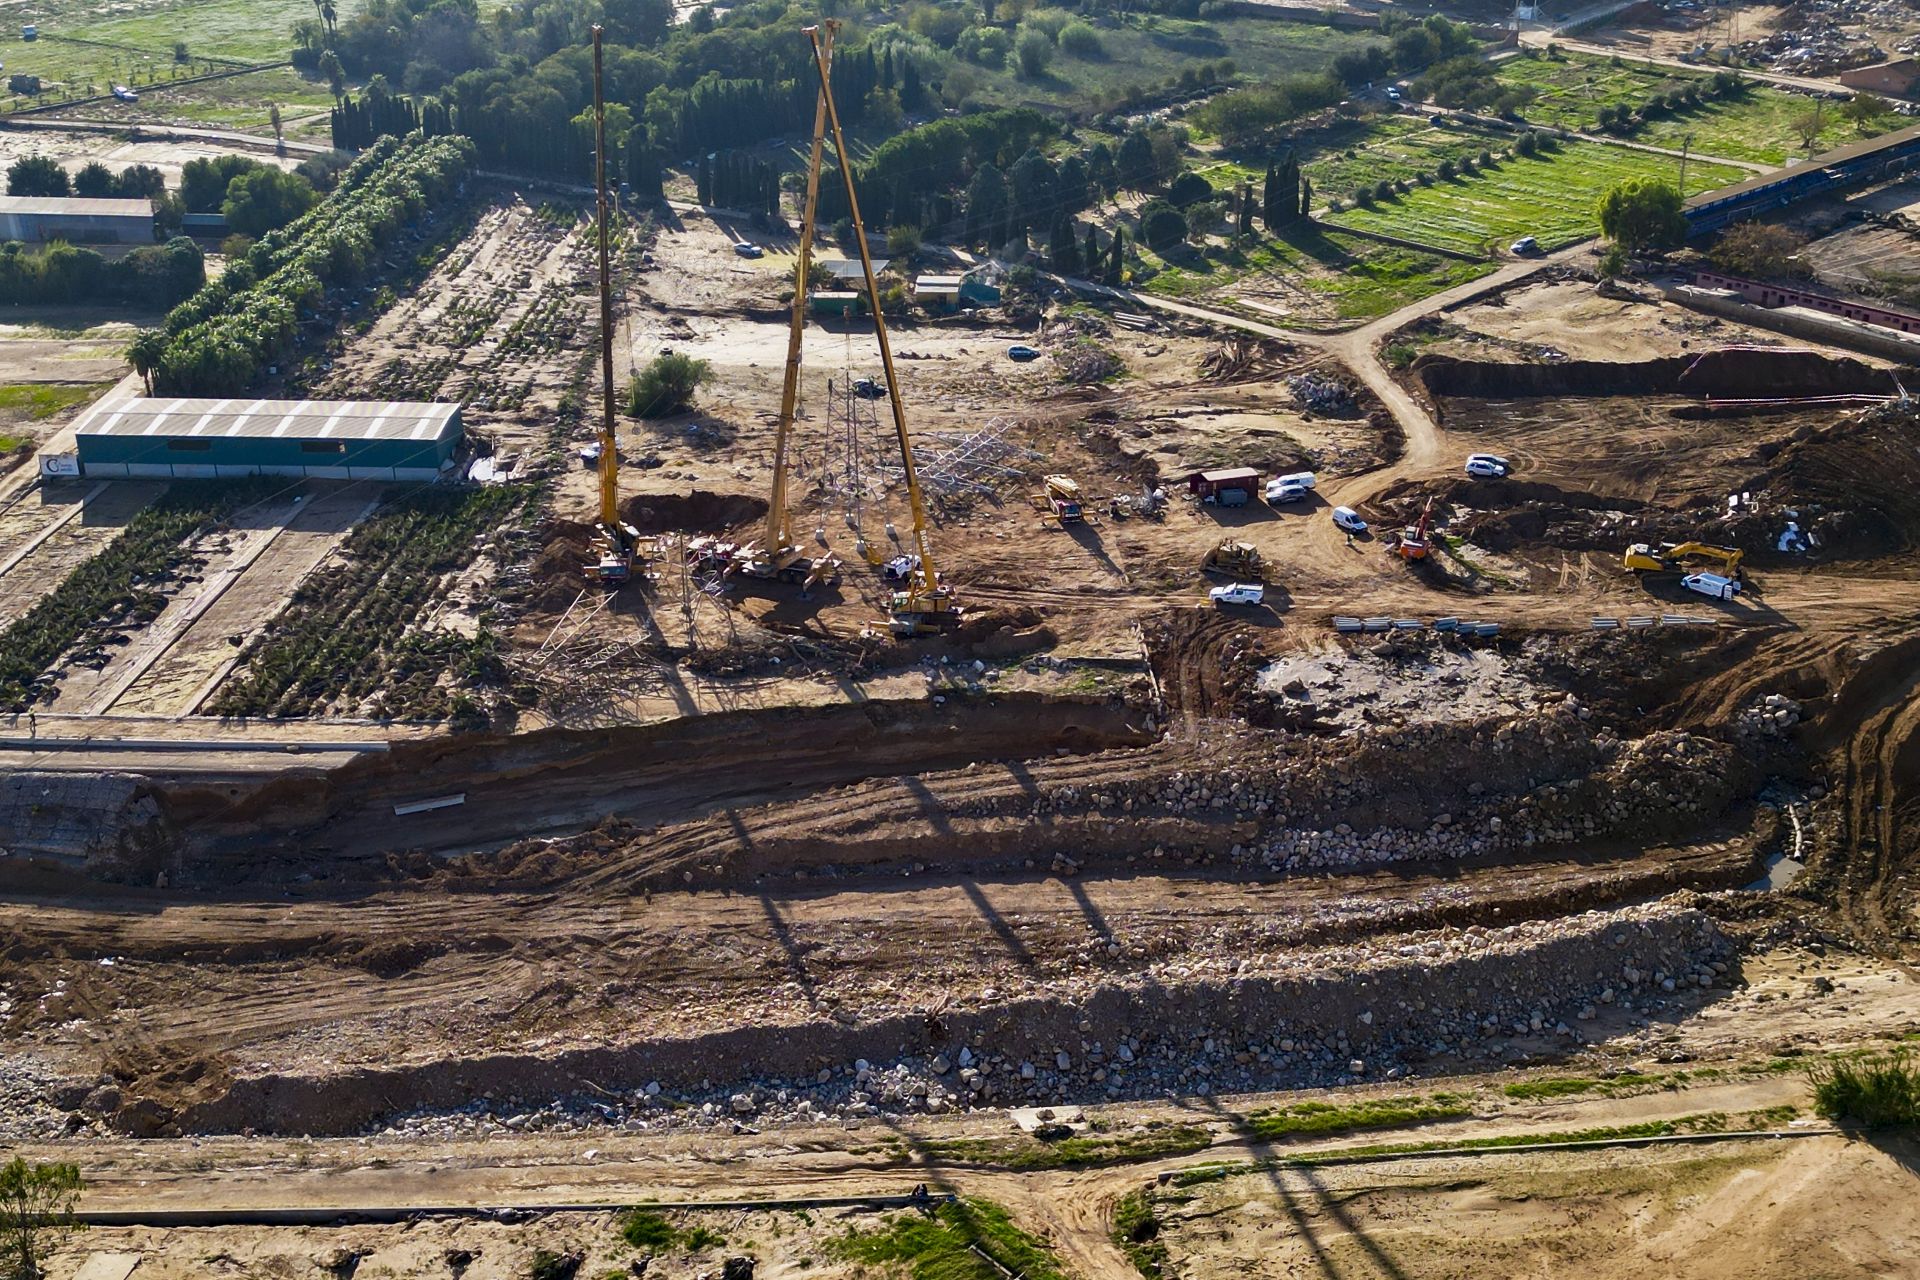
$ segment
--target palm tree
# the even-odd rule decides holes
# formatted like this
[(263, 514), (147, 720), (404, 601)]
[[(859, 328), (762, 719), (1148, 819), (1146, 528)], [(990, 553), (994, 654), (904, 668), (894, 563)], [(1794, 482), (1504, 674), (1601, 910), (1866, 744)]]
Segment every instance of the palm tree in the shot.
[(326, 26), (330, 34), (337, 35), (337, 11), (333, 0), (315, 0), (316, 8), (323, 22)]
[(331, 48), (321, 55), (318, 64), (318, 69), (328, 82), (337, 104), (344, 97), (346, 84), (344, 69), (339, 57)]
[(153, 328), (141, 329), (128, 348), (127, 357), (134, 370), (142, 377), (148, 397), (153, 395), (153, 374), (159, 367), (167, 345), (167, 338), (164, 330)]

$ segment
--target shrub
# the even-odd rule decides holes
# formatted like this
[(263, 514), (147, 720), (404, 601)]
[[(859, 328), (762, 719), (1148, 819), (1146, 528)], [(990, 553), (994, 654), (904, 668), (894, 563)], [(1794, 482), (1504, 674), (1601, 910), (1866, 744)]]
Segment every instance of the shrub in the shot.
[(1515, 150), (1520, 156), (1531, 157), (1536, 155), (1539, 147), (1538, 139), (1531, 130), (1520, 135), (1515, 145)]
[(1098, 60), (1105, 57), (1104, 42), (1096, 29), (1086, 22), (1077, 20), (1069, 23), (1061, 29), (1058, 35), (1058, 43), (1061, 50), (1071, 57), (1083, 60)]
[(1451, 180), (1456, 177), (1457, 167), (1451, 159), (1443, 159), (1438, 166), (1436, 171), (1440, 180)]
[(1477, 158), (1478, 165), (1483, 168), (1489, 167), (1494, 164), (1494, 157), (1491, 151), (1487, 149), (1483, 149), (1479, 154)]
[(624, 1215), (619, 1224), (619, 1232), (628, 1244), (636, 1248), (650, 1248), (661, 1249), (670, 1246), (676, 1235), (674, 1229), (660, 1214), (644, 1210), (635, 1209)]
[(52, 1249), (57, 1234), (78, 1228), (73, 1212), (83, 1183), (77, 1166), (69, 1163), (31, 1164), (17, 1156), (0, 1169), (0, 1257), (7, 1258), (8, 1274), (16, 1280), (39, 1280), (43, 1274), (41, 1262)]
[(627, 412), (633, 416), (652, 418), (669, 416), (689, 407), (697, 390), (712, 378), (711, 368), (708, 362), (680, 353), (668, 353), (657, 356), (643, 369), (633, 375), (627, 390)]
[(1391, 199), (1395, 193), (1392, 183), (1383, 179), (1375, 184), (1371, 192), (1376, 201), (1386, 201)]
[(1904, 1050), (1889, 1055), (1854, 1059), (1839, 1059), (1829, 1063), (1809, 1065), (1807, 1073), (1814, 1090), (1815, 1110), (1822, 1116), (1836, 1120), (1848, 1119), (1868, 1128), (1920, 1125), (1920, 1068)]
[(1014, 43), (1020, 76), (1033, 81), (1044, 76), (1052, 60), (1055, 50), (1055, 43), (1045, 32), (1024, 26)]
[(1364, 208), (1372, 208), (1374, 204), (1374, 199), (1371, 188), (1361, 187), (1355, 191), (1352, 198), (1355, 205)]

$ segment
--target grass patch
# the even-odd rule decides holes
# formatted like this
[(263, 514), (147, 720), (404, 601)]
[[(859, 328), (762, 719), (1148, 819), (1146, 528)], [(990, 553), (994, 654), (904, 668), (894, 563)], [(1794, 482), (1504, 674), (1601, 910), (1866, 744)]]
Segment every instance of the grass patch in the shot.
[(43, 420), (73, 406), (91, 401), (112, 384), (18, 384), (0, 386), (0, 413), (36, 421)]
[(1664, 1083), (1662, 1076), (1627, 1073), (1622, 1075), (1603, 1079), (1572, 1077), (1558, 1077), (1520, 1081), (1503, 1085), (1503, 1093), (1509, 1098), (1526, 1101), (1537, 1101), (1595, 1092), (1609, 1095), (1629, 1089), (1641, 1088)]
[[(1596, 202), (1614, 184), (1632, 177), (1677, 178), (1678, 159), (1596, 143), (1574, 142), (1535, 157), (1518, 157), (1477, 173), (1420, 187), (1370, 208), (1351, 208), (1328, 217), (1334, 224), (1376, 231), (1459, 252), (1491, 254), (1523, 235), (1536, 235), (1543, 248), (1551, 250), (1597, 234)], [(1745, 171), (1695, 160), (1687, 168), (1688, 194), (1724, 186), (1748, 176)]]
[(1288, 230), (1284, 238), (1271, 237), (1246, 245), (1209, 246), (1208, 252), (1167, 261), (1142, 248), (1142, 257), (1159, 269), (1142, 291), (1168, 297), (1231, 304), (1235, 294), (1270, 295), (1302, 311), (1296, 318), (1260, 311), (1263, 320), (1309, 330), (1373, 318), (1494, 271), (1492, 263), (1469, 262), (1376, 243), (1323, 224), (1309, 223)]
[(1112, 1239), (1138, 1271), (1149, 1280), (1160, 1280), (1169, 1264), (1169, 1256), (1165, 1244), (1159, 1238), (1160, 1224), (1155, 1211), (1155, 1203), (1151, 1191), (1140, 1189), (1129, 1193), (1116, 1203)]
[(1807, 1075), (1814, 1091), (1814, 1103), (1817, 1113), (1829, 1119), (1851, 1121), (1867, 1128), (1905, 1127), (1920, 1124), (1920, 1066), (1905, 1049), (1890, 1054), (1836, 1059), (1807, 1066)]
[(0, 434), (0, 454), (8, 454), (26, 446), (30, 443), (25, 437), (4, 434)]
[(1413, 1095), (1367, 1100), (1344, 1104), (1307, 1102), (1253, 1112), (1246, 1117), (1246, 1129), (1254, 1136), (1265, 1139), (1304, 1134), (1332, 1134), (1365, 1129), (1391, 1127), (1470, 1115), (1472, 1109), (1458, 1095), (1436, 1094), (1429, 1097)]
[(849, 1227), (846, 1235), (828, 1242), (827, 1249), (844, 1260), (869, 1264), (904, 1263), (915, 1280), (1004, 1280), (1003, 1269), (1027, 1280), (1066, 1280), (1057, 1260), (1045, 1243), (1014, 1226), (1004, 1208), (984, 1199), (972, 1198), (939, 1204), (931, 1214), (903, 1213), (891, 1217), (877, 1230), (859, 1231)]
[(685, 1230), (676, 1229), (661, 1213), (633, 1208), (618, 1218), (617, 1231), (631, 1247), (661, 1252), (677, 1249), (689, 1253), (706, 1251), (724, 1246), (727, 1242), (726, 1237), (704, 1225), (696, 1225)]
[[(1094, 1167), (1148, 1161), (1204, 1150), (1211, 1142), (1210, 1132), (1202, 1126), (1160, 1125), (1119, 1134), (1086, 1133), (1046, 1143), (1024, 1135), (986, 1138), (930, 1139), (917, 1144), (911, 1149), (928, 1161), (985, 1165), (1020, 1171)], [(901, 1143), (903, 1155), (909, 1150)]]

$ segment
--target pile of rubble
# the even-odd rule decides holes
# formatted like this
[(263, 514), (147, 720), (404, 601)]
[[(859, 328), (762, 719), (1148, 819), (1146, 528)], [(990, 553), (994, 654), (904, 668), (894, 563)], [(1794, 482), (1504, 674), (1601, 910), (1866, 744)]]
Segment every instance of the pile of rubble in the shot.
[(1054, 351), (1053, 356), (1054, 367), (1064, 381), (1072, 385), (1083, 386), (1101, 382), (1123, 371), (1124, 363), (1116, 353), (1101, 343), (1091, 338), (1080, 338)]
[(1739, 713), (1734, 723), (1735, 734), (1744, 739), (1785, 738), (1805, 718), (1800, 703), (1781, 694), (1769, 694), (1757, 699)]
[(1343, 415), (1354, 413), (1356, 407), (1352, 389), (1343, 382), (1322, 374), (1309, 372), (1289, 376), (1286, 381), (1290, 393), (1301, 407), (1324, 413)]
[(1896, 18), (1902, 23), (1912, 18), (1912, 10), (1896, 0), (1803, 0), (1785, 16), (1785, 25), (1762, 39), (1743, 41), (1736, 47), (1740, 56), (1750, 63), (1764, 63), (1777, 73), (1822, 76), (1884, 60), (1887, 55), (1872, 39), (1864, 24), (1876, 16), (1884, 27)]
[[(1402, 1078), (1437, 1056), (1487, 1064), (1526, 1061), (1587, 1042), (1579, 1027), (1610, 1005), (1635, 1020), (1656, 1016), (1678, 995), (1737, 982), (1732, 945), (1705, 914), (1689, 906), (1667, 903), (1523, 924), (1428, 931), (1342, 948), (1172, 962), (1071, 995), (1049, 991), (1017, 1000), (988, 990), (979, 1008), (948, 1008), (924, 1021), (940, 1038), (922, 1051), (828, 1062), (801, 1074), (647, 1083), (527, 1104), (503, 1087), (480, 1091), (458, 1108), (421, 1108), (386, 1118), (386, 1135), (449, 1137), (617, 1128), (637, 1132), (717, 1128), (741, 1132), (766, 1124), (897, 1117), (1011, 1106), (1329, 1086)], [(812, 1037), (804, 1027), (768, 1028), (788, 1056)], [(863, 1038), (877, 1040), (890, 1032), (876, 1025)], [(741, 1066), (758, 1054), (728, 1058)]]

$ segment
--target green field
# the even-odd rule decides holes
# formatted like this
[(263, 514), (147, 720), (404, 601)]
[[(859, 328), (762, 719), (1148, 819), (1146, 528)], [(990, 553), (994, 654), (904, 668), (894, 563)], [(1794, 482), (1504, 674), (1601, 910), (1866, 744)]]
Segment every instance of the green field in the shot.
[(1285, 238), (1267, 237), (1251, 248), (1211, 246), (1205, 257), (1195, 254), (1170, 263), (1142, 247), (1142, 258), (1161, 269), (1143, 288), (1147, 293), (1230, 305), (1234, 299), (1226, 291), (1236, 285), (1259, 289), (1263, 278), (1309, 295), (1298, 319), (1262, 314), (1270, 322), (1306, 329), (1331, 328), (1375, 317), (1493, 271), (1491, 263), (1461, 261), (1380, 244), (1313, 223), (1289, 231)]
[[(1305, 132), (1295, 136), (1294, 145), (1303, 162), (1303, 172), (1322, 198), (1345, 197), (1361, 186), (1383, 181), (1413, 180), (1422, 173), (1432, 175), (1443, 161), (1476, 157), (1484, 150), (1498, 151), (1513, 144), (1512, 133), (1468, 125), (1434, 125), (1418, 115), (1396, 114), (1361, 120), (1343, 120), (1329, 127)], [(1229, 160), (1197, 167), (1217, 188), (1228, 189), (1244, 180), (1259, 186), (1265, 171)]]
[(271, 133), (270, 113), (272, 106), (279, 105), (287, 138), (300, 139), (314, 134), (314, 128), (302, 128), (297, 122), (307, 119), (323, 139), (328, 133), (327, 113), (334, 102), (325, 82), (307, 78), (288, 66), (176, 87), (142, 88), (139, 103), (98, 102), (74, 110), (89, 119), (111, 119), (133, 124), (169, 124), (193, 127), (237, 129), (265, 135)]
[[(1692, 150), (1698, 154), (1766, 165), (1780, 165), (1805, 150), (1791, 120), (1815, 105), (1810, 97), (1756, 83), (1748, 85), (1738, 97), (1711, 100), (1700, 108), (1649, 123), (1631, 135), (1632, 141), (1676, 149), (1692, 134)], [(1582, 130), (1595, 129), (1597, 113), (1602, 106), (1639, 106), (1655, 93), (1664, 93), (1707, 78), (1671, 68), (1570, 57), (1558, 59), (1519, 57), (1500, 62), (1498, 76), (1503, 83), (1533, 87), (1540, 95), (1523, 113), (1533, 123)], [(1815, 147), (1823, 151), (1904, 123), (1901, 117), (1888, 115), (1866, 134), (1838, 117), (1827, 103), (1827, 120)]]
[(1012, 58), (1004, 68), (990, 69), (957, 60), (955, 65), (968, 67), (979, 79), (973, 101), (996, 105), (1026, 105), (1041, 109), (1086, 109), (1115, 99), (1129, 87), (1156, 88), (1188, 67), (1231, 59), (1243, 85), (1283, 73), (1324, 70), (1335, 54), (1367, 44), (1368, 33), (1340, 31), (1323, 25), (1247, 17), (1222, 17), (1198, 21), (1151, 14), (1129, 14), (1104, 17), (1095, 23), (1105, 47), (1105, 57), (1086, 61), (1057, 52), (1046, 77), (1030, 81), (1017, 76)]
[[(1544, 248), (1552, 249), (1597, 233), (1594, 204), (1615, 183), (1638, 175), (1677, 180), (1677, 161), (1664, 156), (1596, 143), (1572, 142), (1553, 153), (1501, 162), (1491, 171), (1420, 187), (1371, 209), (1351, 208), (1328, 216), (1336, 224), (1376, 231), (1462, 252), (1492, 253), (1523, 235), (1535, 235)], [(1687, 168), (1688, 195), (1737, 182), (1748, 176), (1745, 171), (1695, 160)]]
[[(56, 0), (35, 10), (34, 19), (41, 33), (35, 42), (21, 40), (19, 26), (10, 21), (0, 32), (0, 58), (7, 72), (39, 75), (48, 87), (37, 99), (9, 95), (0, 105), (5, 110), (106, 93), (112, 83), (130, 84), (145, 94), (175, 78), (227, 67), (283, 61), (289, 54), (292, 24), (315, 13), (311, 0), (149, 0), (116, 6), (109, 16), (100, 7)], [(176, 62), (175, 42), (186, 42), (189, 62)], [(342, 19), (357, 7), (355, 0), (338, 0)], [(215, 112), (212, 122), (228, 123), (232, 117)], [(258, 116), (265, 121), (265, 101), (259, 101)]]

